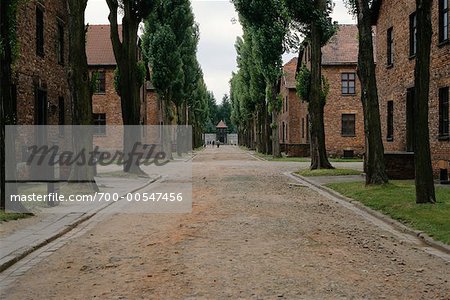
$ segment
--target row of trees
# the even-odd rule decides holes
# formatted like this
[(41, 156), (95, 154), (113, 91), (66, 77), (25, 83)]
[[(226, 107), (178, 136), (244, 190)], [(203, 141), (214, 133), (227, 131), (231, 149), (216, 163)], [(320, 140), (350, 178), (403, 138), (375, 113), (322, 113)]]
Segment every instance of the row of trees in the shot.
[[(109, 18), (111, 29), (111, 41), (117, 65), (117, 91), (121, 98), (122, 120), (124, 125), (140, 125), (140, 105), (139, 88), (143, 83), (142, 66), (138, 60), (138, 31), (140, 24), (145, 21), (145, 31), (142, 43), (146, 61), (150, 63), (152, 79), (163, 104), (165, 124), (194, 125), (194, 145), (202, 145), (201, 134), (205, 128), (208, 115), (208, 100), (210, 95), (203, 79), (203, 74), (196, 57), (196, 53), (199, 37), (198, 27), (195, 23), (189, 0), (106, 0), (110, 11)], [(89, 74), (85, 47), (86, 33), (85, 12), (88, 0), (67, 0), (69, 23), (69, 66), (68, 77), (73, 105), (73, 125), (92, 125), (92, 79)], [(1, 142), (0, 149), (1, 209), (5, 206), (5, 127), (16, 123), (16, 112), (11, 93), (13, 84), (11, 69), (14, 63), (17, 46), (16, 28), (18, 0), (2, 0), (0, 5), (0, 54), (1, 68), (0, 77), (1, 85), (0, 98)], [(71, 180), (84, 179), (82, 190), (98, 190), (94, 177), (93, 167), (75, 165), (71, 173)], [(78, 134), (74, 136), (74, 146), (78, 149), (92, 150), (92, 135)], [(124, 165), (124, 172), (142, 174), (138, 163)], [(136, 141), (140, 139), (139, 132), (126, 126), (124, 135)], [(133, 145), (123, 142), (124, 154), (131, 153)], [(119, 32), (119, 16), (121, 16), (122, 32)]]
[(222, 103), (218, 105), (217, 104), (213, 94), (211, 92), (208, 100), (209, 112), (209, 116), (206, 122), (207, 122), (205, 133), (216, 133), (216, 126), (222, 119), (228, 127), (228, 133), (237, 133), (235, 128), (234, 123), (231, 119), (232, 115), (232, 107), (231, 101), (229, 96), (225, 94), (222, 99)]
[[(308, 109), (310, 117), (311, 169), (333, 168), (328, 159), (326, 151), (324, 124), (324, 107), (326, 103), (327, 87), (321, 73), (321, 47), (326, 44), (335, 32), (337, 26), (331, 22), (332, 0), (233, 0), (243, 27), (243, 36), (237, 39), (236, 44), (238, 71), (232, 74), (231, 85), (232, 119), (236, 125), (244, 144), (261, 152), (280, 156), (278, 140), (277, 118), (281, 103), (278, 84), (282, 75), (281, 56), (286, 49), (297, 49), (301, 58), (304, 42), (300, 42), (301, 37), (311, 46), (311, 64), (305, 88), (305, 78), (297, 75), (299, 96), (308, 103)], [(357, 19), (359, 35), (358, 75), (362, 86), (361, 99), (363, 106), (366, 150), (365, 161), (366, 184), (383, 184), (389, 181), (385, 170), (384, 155), (373, 50), (372, 21), (372, 0), (347, 0), (346, 4)], [(416, 0), (418, 25), (417, 36), (418, 49), (415, 76), (416, 91), (415, 95), (416, 131), (418, 135), (415, 141), (416, 183), (416, 202), (421, 203), (435, 202), (433, 179), (429, 142), (428, 121), (429, 66), (430, 56), (431, 22), (431, 0)], [(297, 74), (303, 68), (299, 64)]]

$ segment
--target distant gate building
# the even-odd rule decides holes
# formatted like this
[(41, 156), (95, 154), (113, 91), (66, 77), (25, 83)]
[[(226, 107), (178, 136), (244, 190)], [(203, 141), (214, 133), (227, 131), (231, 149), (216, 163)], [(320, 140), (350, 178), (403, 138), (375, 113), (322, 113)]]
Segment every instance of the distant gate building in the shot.
[(228, 142), (227, 138), (228, 130), (228, 126), (223, 122), (225, 121), (221, 120), (216, 127), (216, 136), (218, 141), (223, 144), (227, 144)]

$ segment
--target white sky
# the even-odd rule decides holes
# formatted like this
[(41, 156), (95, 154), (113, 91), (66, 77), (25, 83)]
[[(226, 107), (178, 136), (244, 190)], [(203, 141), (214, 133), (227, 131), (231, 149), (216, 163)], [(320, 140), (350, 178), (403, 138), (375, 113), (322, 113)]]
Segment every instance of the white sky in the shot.
[[(220, 103), (223, 95), (229, 93), (229, 81), (231, 77), (231, 72), (236, 70), (236, 53), (234, 47), (236, 37), (242, 35), (242, 30), (239, 23), (232, 24), (232, 18), (237, 19), (238, 15), (234, 8), (233, 4), (227, 0), (191, 0), (196, 21), (200, 27), (200, 39), (197, 57), (203, 69), (205, 81), (209, 90), (213, 91), (217, 102)], [(89, 0), (86, 11), (86, 22), (92, 24), (108, 24), (108, 15), (109, 11), (105, 0)], [(335, 0), (335, 9), (332, 17), (341, 24), (354, 23), (354, 21), (343, 4), (342, 0)], [(287, 54), (282, 57), (285, 62), (297, 54)]]

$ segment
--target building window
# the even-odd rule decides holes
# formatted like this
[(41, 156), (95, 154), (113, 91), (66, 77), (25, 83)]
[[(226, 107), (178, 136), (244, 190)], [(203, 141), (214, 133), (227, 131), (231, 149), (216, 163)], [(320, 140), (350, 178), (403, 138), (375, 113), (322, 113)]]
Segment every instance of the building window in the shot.
[(392, 66), (394, 61), (394, 46), (393, 31), (393, 27), (392, 27), (387, 30), (387, 66)]
[(58, 113), (59, 118), (58, 125), (59, 123), (58, 129), (59, 127), (59, 135), (62, 136), (64, 135), (65, 115), (65, 106), (64, 97), (60, 97), (59, 96), (58, 101), (59, 115)]
[(449, 87), (447, 87), (439, 89), (439, 137), (442, 138), (448, 139), (450, 135), (449, 134)]
[(97, 76), (96, 80), (96, 84), (95, 93), (100, 94), (104, 94), (106, 91), (105, 87), (106, 85), (106, 80), (105, 71), (97, 71), (95, 74), (95, 76)]
[(387, 141), (393, 141), (394, 139), (394, 102), (392, 101), (388, 101), (387, 104)]
[(410, 57), (412, 57), (416, 55), (417, 47), (417, 17), (416, 12), (415, 12), (411, 14), (409, 18), (410, 26)]
[(449, 15), (448, 0), (439, 0), (439, 42), (442, 43), (448, 41), (449, 18)]
[(302, 138), (305, 138), (305, 120), (306, 119), (302, 118)]
[(355, 114), (342, 114), (342, 136), (353, 137), (355, 136)]
[(37, 7), (36, 5), (36, 54), (39, 56), (43, 57), (44, 55), (44, 12), (42, 7), (38, 5)]
[(104, 113), (94, 113), (93, 116), (94, 134), (95, 135), (106, 135), (106, 114)]
[(62, 24), (58, 23), (57, 27), (58, 33), (57, 53), (57, 55), (58, 63), (62, 65), (64, 64), (64, 27)]
[(355, 93), (355, 82), (356, 74), (354, 73), (343, 73), (342, 75), (341, 73), (342, 92), (342, 94), (347, 95), (354, 95)]
[(288, 112), (288, 102), (289, 100), (287, 95), (285, 98), (285, 111)]

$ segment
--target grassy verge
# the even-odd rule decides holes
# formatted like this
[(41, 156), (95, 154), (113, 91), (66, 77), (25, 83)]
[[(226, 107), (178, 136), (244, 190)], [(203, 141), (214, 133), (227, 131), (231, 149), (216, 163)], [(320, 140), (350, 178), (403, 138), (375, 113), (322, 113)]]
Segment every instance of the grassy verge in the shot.
[(359, 175), (363, 173), (360, 171), (349, 169), (324, 169), (312, 170), (306, 169), (308, 170), (301, 170), (297, 172), (296, 173), (296, 174), (307, 177), (322, 176), (335, 176), (354, 175)]
[(14, 220), (22, 219), (23, 218), (27, 218), (31, 216), (30, 214), (14, 213), (9, 213), (1, 212), (0, 210), (0, 223), (3, 222)]
[[(269, 161), (273, 161), (292, 162), (309, 162), (312, 160), (308, 157), (289, 157), (273, 158), (273, 156), (256, 152), (255, 151), (255, 156), (262, 158)], [(331, 162), (363, 162), (363, 160), (358, 158), (351, 159), (339, 158), (329, 158), (330, 163)]]
[(450, 245), (450, 189), (442, 187), (436, 187), (437, 204), (415, 204), (415, 190), (413, 182), (409, 181), (391, 181), (390, 183), (382, 186), (370, 186), (366, 187), (363, 183), (357, 182), (328, 184), (327, 186), (340, 193), (348, 197), (356, 200), (371, 208), (379, 211), (417, 230), (423, 231), (437, 240), (438, 240)]

